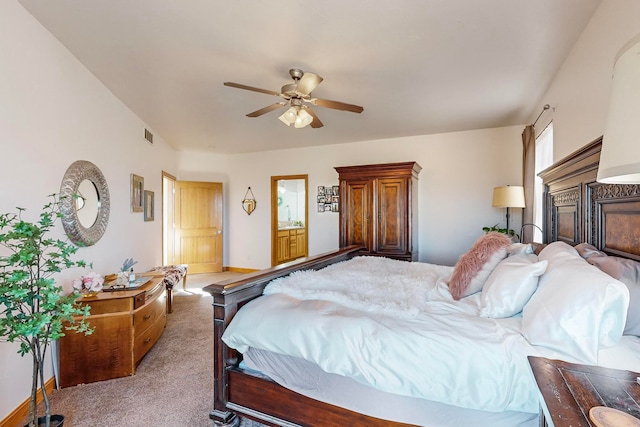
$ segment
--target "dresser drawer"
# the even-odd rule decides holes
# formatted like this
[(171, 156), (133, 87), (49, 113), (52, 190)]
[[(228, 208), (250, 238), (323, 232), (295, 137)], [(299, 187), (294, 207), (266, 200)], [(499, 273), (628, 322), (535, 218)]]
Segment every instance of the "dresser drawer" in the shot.
[(165, 318), (165, 305), (162, 299), (156, 298), (155, 300), (145, 305), (134, 313), (133, 322), (135, 333), (135, 338), (136, 338), (143, 333), (161, 317)]
[(137, 366), (142, 357), (147, 353), (160, 337), (165, 327), (166, 320), (164, 316), (162, 316), (153, 324), (142, 333), (138, 335), (137, 332), (134, 342), (134, 355), (135, 365)]
[(148, 303), (153, 300), (160, 297), (163, 293), (165, 289), (165, 286), (163, 281), (161, 281), (152, 288), (146, 291), (146, 302)]

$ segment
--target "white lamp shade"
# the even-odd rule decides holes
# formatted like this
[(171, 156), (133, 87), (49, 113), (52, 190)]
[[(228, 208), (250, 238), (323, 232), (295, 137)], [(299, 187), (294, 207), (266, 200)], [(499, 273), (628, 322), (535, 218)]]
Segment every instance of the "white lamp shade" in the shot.
[(614, 71), (609, 109), (604, 133), (597, 177), (598, 182), (610, 184), (621, 184), (640, 183), (640, 37), (636, 37), (631, 43), (626, 45), (620, 52), (614, 66)]
[(525, 208), (524, 188), (521, 186), (503, 186), (503, 187), (494, 187), (492, 206), (500, 208)]

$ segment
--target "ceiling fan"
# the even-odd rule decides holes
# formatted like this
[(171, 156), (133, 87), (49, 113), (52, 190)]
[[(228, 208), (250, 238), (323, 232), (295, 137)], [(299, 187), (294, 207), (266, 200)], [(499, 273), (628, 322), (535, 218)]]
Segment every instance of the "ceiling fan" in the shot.
[(257, 117), (277, 109), (289, 106), (289, 108), (278, 118), (288, 126), (293, 125), (297, 128), (301, 128), (309, 125), (313, 128), (319, 128), (324, 125), (310, 107), (304, 104), (306, 103), (327, 108), (358, 113), (363, 112), (363, 107), (351, 104), (312, 97), (311, 92), (322, 82), (323, 78), (315, 74), (297, 69), (290, 69), (289, 73), (294, 82), (284, 85), (279, 92), (258, 88), (231, 82), (225, 82), (223, 85), (277, 96), (284, 100), (247, 114), (248, 117)]

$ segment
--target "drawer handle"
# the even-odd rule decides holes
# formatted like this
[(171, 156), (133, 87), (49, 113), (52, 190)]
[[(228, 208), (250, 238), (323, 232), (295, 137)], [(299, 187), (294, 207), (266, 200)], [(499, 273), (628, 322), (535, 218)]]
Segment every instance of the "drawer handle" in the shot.
[(144, 316), (144, 320), (149, 320), (151, 318), (151, 314), (148, 314)]
[(144, 340), (144, 343), (147, 344), (151, 341), (151, 338), (148, 338)]

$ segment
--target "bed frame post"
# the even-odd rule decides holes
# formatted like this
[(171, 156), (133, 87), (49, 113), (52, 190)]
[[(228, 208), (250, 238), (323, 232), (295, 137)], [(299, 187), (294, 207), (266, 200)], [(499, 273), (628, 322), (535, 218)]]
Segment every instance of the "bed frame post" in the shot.
[(232, 365), (237, 365), (238, 359), (236, 352), (228, 347), (222, 342), (221, 338), (228, 324), (238, 309), (238, 303), (233, 293), (228, 295), (224, 292), (224, 288), (216, 288), (211, 291), (213, 298), (214, 353), (214, 407), (209, 417), (214, 421), (214, 425), (218, 427), (237, 427), (240, 423), (240, 419), (235, 413), (227, 408), (228, 397), (227, 388), (227, 366)]
[(225, 327), (224, 319), (218, 319), (215, 314), (220, 309), (224, 312), (224, 307), (216, 306), (215, 297), (214, 298), (214, 387), (214, 407), (209, 416), (214, 421), (214, 425), (218, 427), (234, 427), (239, 425), (239, 419), (234, 412), (227, 409), (226, 404), (227, 399), (226, 386), (227, 382), (226, 377), (227, 374), (224, 361), (229, 351), (226, 345), (221, 345), (221, 337)]

